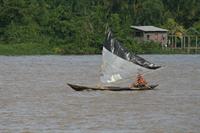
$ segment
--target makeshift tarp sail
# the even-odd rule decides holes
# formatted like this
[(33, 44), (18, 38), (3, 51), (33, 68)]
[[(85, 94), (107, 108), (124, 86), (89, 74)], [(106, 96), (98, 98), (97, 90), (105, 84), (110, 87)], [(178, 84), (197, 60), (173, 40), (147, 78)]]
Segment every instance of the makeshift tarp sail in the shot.
[(137, 73), (139, 70), (145, 73), (145, 72), (153, 70), (155, 70), (161, 67), (154, 64), (137, 55), (130, 52), (122, 46), (122, 45), (119, 41), (114, 38), (112, 33), (113, 32), (109, 31), (104, 45), (103, 48), (102, 54), (103, 58), (102, 67), (101, 77), (100, 78), (103, 83), (110, 83), (115, 82), (119, 80), (126, 79), (132, 77), (137, 74)]

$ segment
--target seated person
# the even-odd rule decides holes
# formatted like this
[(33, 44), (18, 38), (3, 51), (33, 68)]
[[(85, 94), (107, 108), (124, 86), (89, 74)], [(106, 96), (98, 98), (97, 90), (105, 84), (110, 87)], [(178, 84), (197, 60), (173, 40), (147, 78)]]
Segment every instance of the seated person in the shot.
[(147, 86), (147, 82), (142, 75), (143, 74), (138, 74), (135, 82), (134, 82), (129, 86), (130, 88), (137, 87), (135, 88), (140, 87), (146, 87)]

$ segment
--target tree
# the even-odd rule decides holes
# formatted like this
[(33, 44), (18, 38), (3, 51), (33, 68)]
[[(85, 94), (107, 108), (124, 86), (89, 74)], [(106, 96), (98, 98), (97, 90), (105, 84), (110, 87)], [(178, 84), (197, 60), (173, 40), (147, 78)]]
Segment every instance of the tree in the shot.
[(166, 22), (163, 26), (164, 28), (168, 29), (170, 34), (175, 34), (179, 32), (183, 34), (184, 32), (185, 34), (185, 30), (183, 26), (177, 23), (174, 19), (170, 18), (168, 18)]
[(162, 24), (164, 19), (163, 17), (164, 11), (164, 7), (161, 1), (159, 0), (146, 0), (141, 4), (142, 8), (139, 12), (136, 19), (137, 19), (136, 24), (139, 25), (157, 25)]

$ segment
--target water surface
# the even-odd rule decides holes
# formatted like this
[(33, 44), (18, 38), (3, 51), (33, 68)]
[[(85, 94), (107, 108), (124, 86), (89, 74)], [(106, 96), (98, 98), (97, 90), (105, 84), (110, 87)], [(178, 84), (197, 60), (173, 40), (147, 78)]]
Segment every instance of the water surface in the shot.
[[(200, 55), (144, 55), (144, 57), (151, 61), (164, 66), (163, 68), (152, 73), (146, 74), (146, 79), (151, 83), (160, 83), (159, 87), (154, 90), (139, 92), (106, 92), (92, 91), (76, 92), (66, 85), (67, 82), (89, 85), (95, 85), (99, 83), (99, 74), (101, 62), (101, 55), (96, 55), (92, 56), (20, 56), (18, 57), (0, 56), (0, 133), (20, 133), (27, 132), (36, 133), (40, 132), (57, 133), (69, 132), (80, 133), (96, 132), (121, 133), (181, 133), (200, 133), (200, 127)], [(119, 84), (127, 87), (131, 80)]]

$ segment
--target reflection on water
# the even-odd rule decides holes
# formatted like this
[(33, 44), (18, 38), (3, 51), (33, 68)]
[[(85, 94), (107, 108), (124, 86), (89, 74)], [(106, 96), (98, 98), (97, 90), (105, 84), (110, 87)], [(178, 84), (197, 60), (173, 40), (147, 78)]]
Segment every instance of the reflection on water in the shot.
[[(77, 133), (82, 132), (92, 132), (96, 131), (103, 132), (111, 132), (158, 133), (168, 132), (177, 133), (199, 133), (200, 129), (199, 125), (200, 121), (200, 55), (145, 55), (145, 58), (163, 66), (163, 69), (157, 71), (146, 75), (147, 80), (152, 83), (160, 83), (159, 87), (155, 90), (139, 92), (105, 92), (93, 91), (75, 92), (65, 84), (66, 82), (90, 85), (94, 85), (99, 83), (99, 75), (101, 60), (101, 56), (24, 56), (16, 57), (0, 56), (0, 133), (31, 132), (73, 132)], [(120, 84), (126, 86), (131, 80)]]

